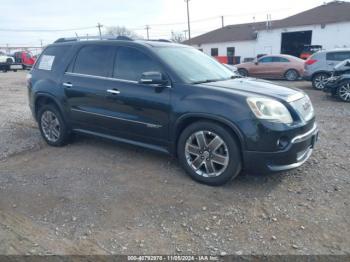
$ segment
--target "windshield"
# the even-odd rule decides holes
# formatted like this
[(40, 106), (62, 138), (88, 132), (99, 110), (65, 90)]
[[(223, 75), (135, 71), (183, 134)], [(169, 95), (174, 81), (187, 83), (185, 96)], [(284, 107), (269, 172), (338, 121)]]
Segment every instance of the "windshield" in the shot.
[(178, 75), (184, 82), (189, 83), (198, 83), (219, 81), (223, 80), (227, 80), (236, 76), (233, 72), (226, 68), (214, 59), (197, 50), (193, 48), (175, 47), (168, 47), (164, 48), (160, 48), (156, 49), (158, 54)]

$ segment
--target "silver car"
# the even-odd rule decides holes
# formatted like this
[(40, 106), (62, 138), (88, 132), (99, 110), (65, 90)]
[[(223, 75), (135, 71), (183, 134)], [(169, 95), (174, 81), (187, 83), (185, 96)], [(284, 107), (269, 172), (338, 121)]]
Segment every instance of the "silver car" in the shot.
[(340, 62), (350, 58), (350, 49), (336, 49), (332, 50), (326, 51), (321, 51), (314, 54), (308, 58), (305, 62), (305, 66), (304, 79), (312, 82), (313, 87), (318, 90), (322, 90), (327, 82), (327, 80), (331, 75), (335, 65), (336, 65)]

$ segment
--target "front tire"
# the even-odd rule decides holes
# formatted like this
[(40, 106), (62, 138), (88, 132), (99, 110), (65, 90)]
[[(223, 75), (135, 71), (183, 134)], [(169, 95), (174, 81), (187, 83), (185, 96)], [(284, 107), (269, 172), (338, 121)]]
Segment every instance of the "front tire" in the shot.
[(246, 69), (240, 68), (239, 70), (238, 68), (238, 72), (241, 76), (245, 77), (248, 77), (249, 75), (248, 71)]
[(350, 102), (350, 81), (343, 81), (339, 87), (338, 86), (337, 93), (338, 97), (344, 102)]
[(212, 186), (216, 186), (223, 185), (237, 176), (241, 170), (242, 164), (239, 146), (232, 134), (223, 126), (213, 122), (205, 121), (201, 121), (188, 126), (181, 134), (178, 143), (178, 147), (177, 151), (180, 163), (191, 178), (199, 182)]
[(312, 85), (314, 89), (319, 90), (323, 90), (327, 82), (327, 80), (329, 77), (329, 75), (325, 73), (319, 73), (314, 76), (312, 80)]
[(57, 146), (56, 147), (65, 145), (67, 143), (70, 133), (66, 124), (62, 116), (57, 107), (51, 104), (47, 104), (42, 106), (39, 110), (37, 117), (40, 131), (42, 136), (46, 142), (48, 144), (52, 146)]

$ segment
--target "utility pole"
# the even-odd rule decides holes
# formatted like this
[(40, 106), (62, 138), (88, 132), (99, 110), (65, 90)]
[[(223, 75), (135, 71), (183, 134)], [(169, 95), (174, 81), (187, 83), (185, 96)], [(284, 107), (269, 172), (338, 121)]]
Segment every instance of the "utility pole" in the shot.
[(222, 29), (224, 26), (224, 16), (221, 16)]
[(147, 36), (147, 40), (149, 40), (149, 30), (151, 29), (149, 25), (146, 25), (145, 30), (146, 28)]
[(40, 39), (40, 43), (41, 49), (43, 46), (43, 41), (44, 40)]
[(97, 27), (99, 31), (99, 35), (101, 40), (102, 40), (102, 37), (101, 28), (104, 26), (102, 25), (99, 23), (98, 22)]
[(185, 0), (185, 1), (187, 5), (187, 18), (188, 22), (187, 20), (188, 24), (188, 33), (189, 45), (191, 40), (190, 24), (190, 20), (189, 5), (189, 1), (191, 0)]

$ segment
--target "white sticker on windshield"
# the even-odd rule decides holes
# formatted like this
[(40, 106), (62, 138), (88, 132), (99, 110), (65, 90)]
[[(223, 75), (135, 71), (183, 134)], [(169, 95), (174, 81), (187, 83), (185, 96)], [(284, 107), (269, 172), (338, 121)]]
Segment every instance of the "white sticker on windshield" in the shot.
[(55, 56), (45, 55), (43, 55), (40, 61), (39, 67), (38, 68), (42, 70), (51, 70), (52, 68), (53, 63), (55, 58)]

